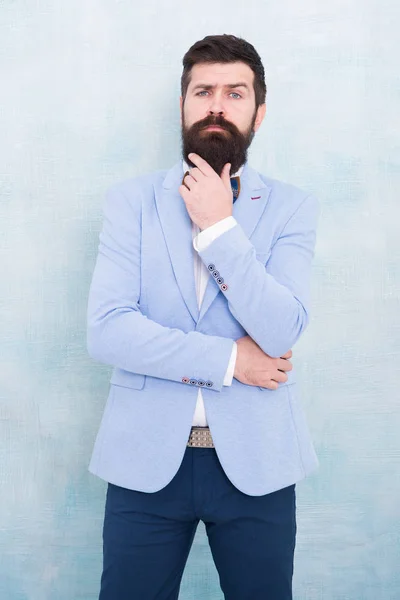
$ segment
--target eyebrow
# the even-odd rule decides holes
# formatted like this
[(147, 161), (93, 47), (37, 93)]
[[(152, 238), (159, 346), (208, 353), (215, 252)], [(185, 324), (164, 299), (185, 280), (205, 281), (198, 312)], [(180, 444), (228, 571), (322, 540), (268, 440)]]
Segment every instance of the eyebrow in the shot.
[[(217, 85), (206, 84), (200, 83), (195, 86), (192, 91), (194, 92), (195, 91), (200, 88), (205, 90), (209, 90), (215, 88), (216, 86)], [(227, 84), (223, 87), (230, 89), (241, 87), (245, 87), (248, 91), (249, 89), (248, 85), (244, 82), (239, 82), (237, 83), (231, 84)]]

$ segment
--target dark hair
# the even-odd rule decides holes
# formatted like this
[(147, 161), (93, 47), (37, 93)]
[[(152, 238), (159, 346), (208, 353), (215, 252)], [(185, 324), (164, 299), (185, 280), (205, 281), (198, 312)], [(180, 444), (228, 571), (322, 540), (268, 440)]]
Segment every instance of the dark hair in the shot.
[(195, 64), (204, 63), (227, 63), (240, 61), (245, 63), (251, 68), (254, 73), (254, 85), (256, 108), (261, 104), (265, 103), (265, 99), (267, 90), (265, 82), (265, 75), (260, 56), (252, 45), (243, 39), (230, 34), (210, 35), (192, 45), (183, 57), (183, 70), (181, 78), (181, 93), (184, 100), (190, 83), (191, 69)]

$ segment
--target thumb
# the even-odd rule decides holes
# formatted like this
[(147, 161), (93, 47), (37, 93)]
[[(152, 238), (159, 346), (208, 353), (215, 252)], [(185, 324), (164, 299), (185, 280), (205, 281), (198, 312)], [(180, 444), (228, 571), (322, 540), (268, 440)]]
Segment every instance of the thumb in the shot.
[(230, 188), (230, 173), (231, 165), (230, 163), (226, 163), (223, 169), (221, 178), (226, 186)]

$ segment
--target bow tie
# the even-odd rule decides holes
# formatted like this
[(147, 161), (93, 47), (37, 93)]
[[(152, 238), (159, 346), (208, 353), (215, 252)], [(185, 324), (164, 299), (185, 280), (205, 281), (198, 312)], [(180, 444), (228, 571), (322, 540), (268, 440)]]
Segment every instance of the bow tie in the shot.
[[(240, 191), (240, 176), (235, 176), (230, 178), (232, 193), (233, 191), (233, 202), (234, 204), (239, 195)], [(186, 171), (183, 177), (182, 182), (182, 186), (184, 183), (184, 178), (191, 172), (187, 171)]]

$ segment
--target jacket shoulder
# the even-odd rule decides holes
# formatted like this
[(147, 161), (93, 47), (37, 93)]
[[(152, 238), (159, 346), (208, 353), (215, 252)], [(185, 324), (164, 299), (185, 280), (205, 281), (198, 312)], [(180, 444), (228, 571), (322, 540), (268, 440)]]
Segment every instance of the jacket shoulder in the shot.
[(288, 217), (292, 216), (301, 206), (304, 211), (309, 211), (319, 213), (321, 208), (320, 203), (314, 193), (293, 184), (258, 173), (261, 180), (271, 189), (270, 200), (276, 211), (282, 212)]
[(162, 169), (138, 175), (133, 177), (118, 181), (110, 185), (107, 189), (107, 193), (119, 193), (128, 197), (130, 197), (132, 193), (136, 193), (140, 191), (146, 191), (164, 180), (167, 173), (168, 173), (168, 169)]
[(274, 178), (258, 173), (263, 182), (269, 187), (270, 187), (274, 195), (284, 198), (294, 199), (295, 198), (301, 201), (305, 199), (313, 193), (293, 184)]

